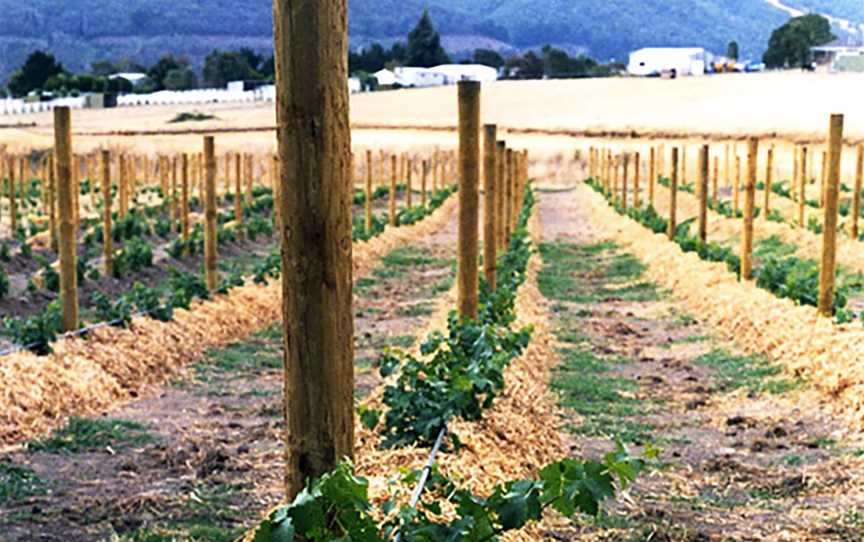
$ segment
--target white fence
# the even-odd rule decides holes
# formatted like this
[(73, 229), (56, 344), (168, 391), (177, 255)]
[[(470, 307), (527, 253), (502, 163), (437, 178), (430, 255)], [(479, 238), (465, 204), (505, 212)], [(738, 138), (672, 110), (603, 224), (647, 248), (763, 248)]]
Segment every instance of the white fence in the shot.
[[(269, 85), (250, 91), (233, 91), (225, 89), (200, 89), (184, 91), (161, 91), (150, 94), (130, 94), (118, 96), (117, 101), (117, 107), (128, 107), (152, 105), (173, 105), (242, 102), (275, 101), (275, 86)], [(58, 98), (51, 101), (41, 102), (26, 102), (22, 99), (7, 98), (0, 101), (0, 115), (6, 115), (36, 113), (50, 111), (59, 106), (67, 106), (73, 109), (82, 109), (88, 106), (88, 100), (86, 96)]]

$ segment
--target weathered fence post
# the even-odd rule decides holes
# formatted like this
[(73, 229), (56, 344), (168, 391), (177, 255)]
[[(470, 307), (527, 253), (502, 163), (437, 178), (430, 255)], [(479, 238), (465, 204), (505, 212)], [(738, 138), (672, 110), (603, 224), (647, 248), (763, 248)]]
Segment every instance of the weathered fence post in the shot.
[(274, 0), (277, 132), (284, 193), (292, 196), (282, 198), (284, 226), (282, 232), (282, 277), (285, 350), (284, 361), (286, 437), (286, 494), (290, 501), (308, 481), (334, 469), (344, 459), (353, 457), (354, 433), (354, 358), (353, 345), (351, 208), (353, 192), (348, 173), (351, 138), (348, 114), (347, 57), (348, 47), (347, 0), (320, 0), (314, 1)]
[(497, 234), (498, 238), (497, 245), (497, 253), (503, 253), (507, 249), (507, 210), (506, 199), (507, 189), (506, 166), (506, 141), (498, 140), (496, 146), (496, 175), (497, 183), (496, 200)]
[(808, 149), (806, 146), (801, 149), (801, 172), (798, 199), (798, 222), (800, 227), (805, 227), (805, 216), (807, 176)]
[(56, 162), (56, 152), (49, 156), (48, 174), (49, 178), (48, 189), (49, 211), (49, 227), (51, 231), (50, 237), (51, 241), (51, 247), (54, 252), (59, 252), (59, 223), (57, 211), (57, 199)]
[(476, 319), (478, 312), (478, 240), (479, 225), (478, 214), (479, 200), (478, 189), (480, 168), (479, 160), (480, 134), (480, 83), (475, 81), (459, 81), (458, 86), (459, 114), (459, 217), (458, 242), (459, 249), (458, 262), (458, 305), (459, 315), (463, 318)]
[(73, 207), (74, 203), (73, 186), (71, 167), (72, 157), (71, 124), (70, 108), (57, 106), (54, 110), (54, 129), (57, 177), (60, 238), (59, 242), (60, 284), (60, 293), (62, 304), (62, 327), (64, 331), (75, 331), (78, 326), (77, 256), (77, 246)]
[(762, 212), (764, 220), (767, 222), (770, 211), (770, 195), (772, 190), (774, 167), (774, 147), (772, 146), (767, 150), (766, 177), (764, 191), (764, 204)]
[(733, 215), (737, 216), (740, 206), (741, 173), (741, 160), (740, 156), (736, 154), (735, 159), (735, 176), (733, 180)]
[(834, 114), (830, 116), (828, 152), (825, 195), (823, 236), (822, 243), (822, 254), (820, 270), (820, 281), (818, 311), (824, 316), (829, 317), (833, 315), (834, 305), (834, 293), (836, 266), (836, 244), (838, 212), (839, 183), (843, 141), (844, 116), (840, 114)]
[(421, 206), (424, 207), (427, 205), (427, 185), (429, 169), (429, 159), (422, 159), (421, 162), (422, 169), (421, 172)]
[(719, 194), (718, 192), (719, 188), (719, 157), (715, 156), (713, 160), (712, 192), (712, 202), (714, 207), (716, 208), (718, 204)]
[(758, 138), (750, 138), (748, 141), (748, 165), (747, 176), (745, 186), (745, 195), (743, 225), (742, 247), (741, 262), (741, 279), (746, 281), (752, 279), (752, 261), (755, 196), (755, 188), (757, 175), (758, 143)]
[(484, 128), (484, 201), (483, 209), (484, 219), (483, 247), (484, 251), (484, 275), (489, 286), (494, 290), (496, 286), (497, 238), (496, 227), (498, 220), (496, 213), (496, 193), (498, 189), (496, 177), (497, 164), (496, 159), (497, 126), (493, 124), (487, 124)]
[(657, 171), (657, 158), (655, 148), (653, 145), (650, 150), (650, 161), (648, 185), (648, 199), (650, 208), (654, 206), (655, 185), (658, 174)]
[(625, 151), (622, 158), (623, 163), (622, 166), (622, 190), (621, 188), (622, 206), (623, 209), (626, 213), (627, 207), (627, 189), (629, 173), (629, 154)]
[(674, 240), (677, 226), (676, 221), (677, 194), (678, 182), (678, 153), (679, 151), (677, 147), (673, 147), (671, 151), (672, 153), (672, 163), (670, 183), (670, 202), (668, 228), (667, 235), (670, 240)]
[(699, 214), (698, 235), (702, 243), (707, 242), (707, 213), (709, 165), (709, 149), (708, 145), (704, 145), (700, 148), (699, 155)]
[(364, 192), (365, 196), (364, 201), (364, 225), (366, 234), (370, 234), (372, 230), (373, 220), (372, 212), (373, 194), (372, 184), (373, 180), (372, 176), (373, 166), (373, 159), (371, 149), (366, 151), (366, 165), (365, 188)]
[(397, 206), (396, 202), (397, 198), (397, 178), (398, 174), (397, 165), (397, 157), (395, 154), (390, 156), (391, 171), (389, 191), (389, 222), (390, 226), (395, 227), (397, 224)]
[(128, 191), (127, 176), (128, 174), (126, 162), (126, 155), (121, 153), (118, 158), (118, 172), (119, 174), (118, 185), (119, 207), (118, 216), (120, 220), (124, 219), (128, 210)]
[(111, 160), (110, 151), (106, 150), (101, 150), (101, 187), (103, 203), (103, 244), (104, 268), (106, 276), (111, 276), (113, 272), (113, 249), (112, 226), (111, 175)]
[(239, 153), (235, 153), (234, 158), (235, 179), (233, 196), (234, 198), (234, 217), (237, 225), (238, 231), (242, 231), (243, 220), (242, 171), (242, 155)]
[(410, 210), (413, 205), (413, 188), (412, 184), (413, 164), (413, 157), (406, 157), (406, 174), (405, 178), (406, 202), (406, 208)]
[(856, 169), (854, 185), (852, 207), (852, 216), (853, 214), (851, 233), (851, 237), (856, 240), (859, 238), (859, 230), (858, 226), (860, 213), (862, 182), (862, 177), (864, 177), (864, 144), (859, 144), (857, 147)]
[(204, 249), (205, 271), (205, 281), (208, 289), (212, 291), (218, 287), (217, 250), (217, 229), (216, 224), (217, 218), (216, 171), (217, 167), (213, 136), (205, 136), (204, 141), (205, 173), (205, 196), (204, 203), (205, 225), (205, 244)]
[(187, 153), (183, 153), (181, 159), (181, 196), (180, 205), (181, 227), (181, 234), (184, 244), (188, 243), (190, 235), (189, 208), (189, 157)]
[[(15, 165), (14, 158), (10, 157), (9, 159), (8, 184), (8, 193), (10, 212), (10, 222), (11, 234), (13, 238), (16, 236), (17, 226), (17, 211), (16, 192)], [(23, 176), (21, 176), (21, 181), (23, 184)]]
[(633, 170), (634, 174), (633, 187), (633, 207), (638, 209), (640, 206), (640, 177), (641, 173), (640, 160), (640, 152), (636, 151), (634, 155), (634, 166)]

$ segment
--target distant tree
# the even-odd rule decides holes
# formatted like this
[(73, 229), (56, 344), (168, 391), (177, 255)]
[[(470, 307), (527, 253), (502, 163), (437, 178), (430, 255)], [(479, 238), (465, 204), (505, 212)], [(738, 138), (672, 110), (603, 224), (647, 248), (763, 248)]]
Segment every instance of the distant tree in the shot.
[(147, 75), (152, 81), (154, 85), (154, 90), (165, 90), (165, 79), (169, 72), (176, 70), (190, 69), (189, 61), (185, 58), (179, 57), (170, 54), (164, 56), (154, 65), (147, 71)]
[(501, 54), (496, 51), (488, 49), (484, 49), (476, 49), (473, 54), (473, 63), (489, 66), (498, 69), (505, 65), (505, 61)]
[(361, 72), (374, 73), (384, 68), (387, 63), (392, 60), (390, 53), (379, 43), (374, 43), (355, 52), (349, 52), (349, 73)]
[(544, 61), (532, 51), (528, 51), (522, 55), (514, 55), (507, 59), (505, 66), (508, 76), (517, 79), (539, 79), (543, 77), (544, 73)]
[(260, 66), (260, 72), (263, 78), (270, 80), (274, 79), (275, 75), (275, 60), (273, 55), (271, 55), (263, 61)]
[(730, 59), (736, 61), (739, 59), (739, 45), (737, 41), (731, 40), (727, 46), (727, 51), (726, 56)]
[(21, 69), (12, 74), (8, 82), (8, 87), (11, 93), (15, 96), (23, 96), (34, 90), (42, 89), (51, 77), (65, 72), (63, 65), (56, 61), (53, 55), (40, 51), (36, 51), (29, 55)]
[(433, 26), (428, 10), (424, 11), (417, 25), (408, 35), (407, 50), (405, 62), (408, 66), (425, 67), (432, 67), (437, 65), (449, 63), (450, 59), (441, 45), (440, 36)]
[[(388, 62), (394, 62), (398, 64), (414, 65), (408, 61), (408, 49), (405, 43), (401, 42), (395, 42), (388, 53), (389, 58)], [(447, 59), (445, 54), (445, 61), (440, 63), (445, 63), (450, 60)]]
[(203, 79), (208, 86), (221, 87), (226, 86), (228, 82), (240, 80), (261, 79), (261, 75), (257, 70), (257, 61), (254, 66), (249, 63), (255, 60), (249, 58), (248, 52), (238, 51), (226, 51), (214, 50), (205, 59), (203, 71)]
[(170, 70), (165, 76), (163, 80), (163, 85), (166, 90), (189, 90), (197, 87), (197, 77), (194, 71), (187, 66), (187, 67)]
[(830, 22), (823, 16), (816, 14), (810, 14), (793, 18), (783, 25), (773, 31), (769, 41), (768, 48), (763, 56), (763, 61), (768, 67), (775, 68), (804, 67), (812, 62), (812, 47), (825, 44), (837, 38), (831, 31)]

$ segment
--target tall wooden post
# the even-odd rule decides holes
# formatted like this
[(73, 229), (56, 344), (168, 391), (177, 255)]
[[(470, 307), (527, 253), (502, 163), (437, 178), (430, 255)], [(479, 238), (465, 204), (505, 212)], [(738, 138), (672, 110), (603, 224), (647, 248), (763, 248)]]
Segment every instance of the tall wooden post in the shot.
[(371, 149), (366, 151), (366, 165), (364, 209), (364, 221), (365, 231), (369, 234), (372, 230), (373, 217), (372, 214), (372, 202), (373, 196), (372, 181), (373, 161)]
[(715, 208), (717, 207), (719, 198), (719, 157), (715, 156), (713, 160), (712, 192), (712, 202)]
[(189, 209), (189, 157), (187, 153), (183, 153), (181, 157), (181, 189), (180, 208), (181, 230), (181, 235), (184, 242), (188, 242), (190, 234)]
[(204, 143), (205, 171), (206, 169), (204, 207), (205, 221), (205, 244), (204, 248), (205, 272), (205, 282), (209, 290), (215, 290), (218, 286), (217, 252), (218, 248), (217, 237), (217, 203), (216, 172), (217, 166), (215, 154), (215, 145), (213, 136), (205, 136)]
[(709, 164), (709, 149), (708, 145), (704, 145), (700, 148), (699, 155), (699, 217), (698, 232), (699, 238), (704, 244), (707, 240), (707, 213)]
[(747, 176), (745, 184), (745, 195), (743, 225), (741, 264), (741, 279), (746, 281), (752, 279), (752, 258), (754, 227), (755, 189), (757, 176), (758, 142), (758, 138), (750, 138), (748, 141), (748, 165)]
[(178, 231), (179, 207), (178, 203), (179, 199), (178, 194), (178, 159), (177, 155), (172, 155), (169, 160), (171, 173), (170, 202), (170, 213), (171, 231), (174, 232)]
[(634, 162), (633, 173), (634, 177), (633, 182), (633, 206), (638, 209), (640, 206), (640, 177), (641, 173), (640, 160), (640, 152), (636, 151), (634, 155)]
[(109, 150), (101, 150), (101, 187), (103, 203), (103, 242), (104, 268), (106, 276), (112, 275), (113, 271), (113, 249), (112, 226), (111, 170), (111, 159)]
[(51, 231), (50, 235), (51, 243), (51, 247), (54, 252), (59, 252), (59, 228), (57, 212), (57, 195), (56, 152), (49, 156), (48, 174), (49, 178), (48, 189), (49, 211), (49, 227)]
[(475, 81), (459, 81), (458, 86), (459, 114), (459, 172), (460, 186), (459, 190), (458, 269), (458, 310), (462, 318), (476, 319), (478, 314), (478, 235), (479, 225), (478, 214), (479, 200), (478, 189), (480, 170), (479, 154), (480, 142), (480, 83)]
[(413, 173), (413, 158), (407, 156), (406, 161), (405, 190), (406, 190), (406, 208), (410, 209), (413, 205), (412, 197), (413, 197), (412, 175)]
[(733, 180), (733, 212), (736, 216), (740, 207), (740, 197), (741, 175), (741, 158), (736, 153), (735, 160), (735, 176)]
[(427, 203), (427, 182), (429, 170), (429, 161), (426, 159), (422, 159), (421, 185), (421, 206), (425, 207)]
[(807, 177), (808, 149), (806, 146), (801, 149), (801, 165), (800, 170), (801, 174), (800, 179), (798, 199), (798, 222), (800, 227), (805, 227), (805, 214)]
[(507, 207), (506, 203), (507, 191), (506, 164), (506, 141), (498, 140), (496, 146), (496, 176), (498, 188), (496, 192), (496, 214), (498, 223), (497, 228), (498, 241), (497, 246), (497, 253), (503, 253), (507, 248)]
[(397, 157), (394, 153), (390, 158), (390, 164), (391, 168), (390, 173), (389, 199), (388, 203), (389, 207), (389, 222), (390, 226), (395, 227), (397, 224), (397, 178), (398, 174), (397, 165)]
[(799, 179), (800, 153), (800, 149), (798, 145), (793, 146), (793, 173), (791, 181), (790, 194), (793, 198), (794, 201), (799, 183)]
[(234, 196), (234, 217), (237, 222), (238, 226), (242, 226), (243, 222), (242, 181), (242, 157), (240, 153), (235, 153), (234, 158), (235, 173)]
[(71, 116), (69, 107), (56, 107), (54, 111), (54, 128), (59, 209), (60, 235), (59, 245), (60, 273), (60, 293), (62, 304), (62, 326), (64, 331), (72, 331), (78, 329), (77, 253), (77, 246), (73, 207), (74, 201), (72, 174), (71, 170), (72, 162)]
[(653, 207), (654, 205), (655, 183), (657, 179), (657, 160), (655, 148), (652, 146), (650, 150), (650, 161), (648, 185), (648, 194), (649, 206)]
[(484, 214), (484, 230), (483, 237), (484, 259), (484, 275), (489, 286), (494, 290), (496, 286), (497, 238), (496, 226), (498, 222), (496, 214), (496, 168), (496, 159), (497, 125), (487, 123), (484, 127)]
[(627, 199), (629, 171), (629, 154), (625, 151), (622, 158), (622, 187), (621, 191), (622, 205), (623, 210), (626, 212), (627, 208)]
[(670, 185), (670, 202), (669, 217), (667, 235), (670, 240), (674, 240), (677, 226), (676, 221), (677, 194), (678, 182), (678, 169), (679, 151), (677, 147), (673, 147), (671, 151), (672, 153), (672, 163)]
[(864, 177), (864, 144), (859, 144), (857, 148), (857, 152), (856, 169), (854, 185), (852, 207), (852, 215), (853, 215), (851, 231), (851, 237), (857, 240), (859, 237), (859, 230), (858, 226), (860, 214), (861, 195), (862, 185), (862, 177)]
[(14, 158), (10, 157), (9, 159), (8, 184), (8, 193), (10, 212), (10, 226), (13, 239), (16, 235), (17, 229), (17, 213), (16, 190), (15, 167)]
[(773, 184), (774, 164), (774, 149), (773, 146), (768, 149), (767, 154), (764, 201), (762, 215), (765, 221), (767, 222), (770, 210), (770, 200), (771, 188)]
[(290, 501), (308, 481), (335, 468), (340, 461), (353, 455), (354, 396), (351, 215), (352, 193), (348, 171), (351, 142), (348, 113), (347, 58), (348, 47), (347, 0), (274, 0), (274, 22), (278, 136), (283, 192), (292, 196), (282, 198), (284, 227), (282, 233), (282, 271), (285, 350), (284, 387), (286, 427), (286, 492)]
[(118, 184), (119, 208), (118, 215), (121, 220), (125, 218), (128, 210), (128, 205), (129, 201), (128, 196), (128, 186), (127, 177), (128, 173), (125, 154), (119, 154), (118, 170), (119, 176)]
[(820, 206), (823, 207), (825, 206), (826, 193), (827, 187), (828, 165), (828, 151), (822, 151), (822, 165), (820, 173), (821, 180), (820, 183)]
[(838, 216), (838, 204), (841, 160), (842, 156), (844, 117), (840, 114), (834, 114), (830, 116), (829, 133), (829, 140), (824, 211), (825, 209), (822, 245), (822, 254), (820, 270), (820, 284), (818, 310), (823, 316), (830, 317), (833, 313), (835, 279), (836, 267), (836, 243)]

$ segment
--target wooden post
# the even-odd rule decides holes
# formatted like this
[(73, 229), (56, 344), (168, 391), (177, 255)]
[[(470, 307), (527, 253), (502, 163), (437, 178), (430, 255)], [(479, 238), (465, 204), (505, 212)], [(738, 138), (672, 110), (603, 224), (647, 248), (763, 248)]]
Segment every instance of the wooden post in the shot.
[(801, 165), (800, 172), (801, 170), (798, 200), (798, 222), (800, 227), (805, 227), (806, 188), (807, 184), (806, 179), (808, 156), (808, 149), (806, 146), (801, 149)]
[(55, 107), (54, 112), (54, 127), (59, 209), (60, 247), (60, 294), (62, 305), (62, 331), (75, 331), (78, 327), (77, 255), (77, 246), (73, 207), (74, 201), (72, 173), (71, 169), (72, 163), (71, 116), (69, 107)]
[(719, 191), (719, 157), (715, 156), (713, 160), (712, 192), (712, 202), (714, 207), (716, 208), (718, 204), (719, 196), (718, 189)]
[(678, 179), (678, 153), (679, 151), (677, 147), (673, 147), (671, 151), (672, 153), (672, 167), (670, 183), (670, 203), (668, 227), (667, 235), (670, 240), (674, 240), (676, 228), (677, 227), (676, 220), (677, 195)]
[[(245, 158), (246, 168), (246, 203), (251, 206), (253, 202), (254, 174), (254, 163), (252, 154), (247, 154)], [(352, 181), (352, 191), (353, 189), (353, 179)]]
[(344, 459), (353, 457), (354, 433), (354, 355), (353, 348), (351, 206), (352, 194), (348, 170), (351, 141), (348, 112), (347, 59), (347, 0), (274, 0), (277, 132), (284, 194), (292, 196), (282, 198), (284, 226), (282, 240), (282, 271), (285, 350), (284, 363), (284, 409), (286, 421), (286, 494), (290, 501), (308, 481), (334, 469)]
[(681, 176), (678, 182), (682, 184), (687, 184), (687, 147), (685, 143), (681, 147), (681, 154), (680, 158), (681, 168)]
[(752, 258), (754, 227), (755, 189), (757, 176), (758, 142), (758, 138), (750, 138), (748, 141), (748, 168), (745, 186), (745, 195), (743, 225), (741, 264), (741, 279), (746, 281), (752, 279)]
[(766, 175), (764, 197), (764, 203), (762, 213), (763, 219), (767, 222), (770, 209), (770, 200), (771, 188), (773, 184), (774, 162), (774, 149), (772, 145), (767, 152)]
[(484, 259), (484, 274), (487, 282), (493, 291), (496, 286), (497, 238), (496, 226), (498, 222), (496, 214), (496, 191), (498, 187), (496, 181), (496, 159), (497, 125), (487, 123), (484, 127), (484, 214), (484, 230), (483, 237)]
[(129, 200), (128, 201), (127, 180), (127, 173), (126, 158), (125, 154), (120, 154), (118, 167), (119, 173), (118, 190), (118, 194), (120, 202), (118, 215), (121, 220), (124, 219), (127, 213)]
[(427, 159), (423, 159), (422, 162), (421, 185), (421, 206), (425, 207), (427, 203), (427, 181), (429, 170), (429, 162)]
[(652, 146), (650, 150), (650, 161), (648, 185), (648, 192), (649, 206), (654, 207), (655, 183), (658, 175), (657, 172), (657, 158), (655, 148)]
[(48, 172), (49, 178), (48, 189), (49, 211), (49, 227), (51, 231), (50, 235), (51, 243), (51, 247), (54, 252), (59, 252), (59, 227), (57, 213), (57, 193), (56, 170), (56, 152), (49, 156), (49, 161)]
[(204, 200), (205, 230), (204, 262), (205, 266), (205, 282), (208, 289), (212, 291), (218, 287), (217, 250), (217, 215), (216, 174), (217, 166), (215, 154), (215, 144), (213, 136), (205, 136), (204, 141), (205, 173), (205, 196)]
[(824, 225), (822, 235), (822, 254), (820, 270), (820, 284), (818, 309), (821, 315), (828, 317), (832, 316), (834, 311), (834, 293), (836, 266), (836, 245), (840, 170), (842, 156), (844, 117), (840, 114), (833, 114), (830, 118), (826, 184)]
[(852, 212), (853, 216), (851, 230), (851, 237), (856, 240), (859, 238), (859, 230), (858, 226), (860, 214), (861, 195), (862, 185), (862, 177), (864, 177), (864, 144), (859, 144), (857, 148), (857, 152), (856, 169), (854, 185), (852, 207)]
[(627, 207), (627, 190), (629, 171), (629, 154), (625, 151), (622, 157), (622, 188), (621, 192), (622, 202), (622, 208), (626, 213)]
[(828, 152), (823, 150), (822, 155), (822, 165), (820, 173), (821, 180), (820, 185), (820, 206), (823, 207), (825, 206), (825, 202), (827, 186), (828, 164)]
[(227, 194), (231, 193), (231, 152), (226, 152), (224, 159), (224, 195), (227, 196)]
[(393, 227), (397, 226), (397, 178), (398, 174), (397, 165), (397, 157), (395, 154), (390, 156), (390, 162), (391, 170), (389, 192), (389, 224)]
[(242, 180), (242, 157), (240, 153), (235, 153), (234, 158), (235, 179), (234, 190), (234, 217), (239, 228), (243, 223)]
[(731, 186), (731, 167), (732, 165), (730, 161), (730, 144), (727, 143), (725, 146), (725, 158), (724, 167), (725, 185), (727, 188)]
[(413, 205), (412, 198), (412, 194), (413, 188), (412, 184), (413, 162), (413, 158), (407, 157), (406, 160), (406, 168), (405, 185), (406, 195), (406, 208), (410, 209)]
[(8, 193), (10, 212), (10, 222), (11, 234), (13, 238), (16, 236), (17, 226), (17, 215), (16, 194), (15, 165), (14, 158), (10, 156), (8, 164), (9, 165), (8, 178)]
[(478, 189), (480, 170), (479, 156), (480, 138), (480, 83), (475, 81), (459, 81), (458, 86), (459, 114), (459, 173), (460, 185), (459, 192), (458, 267), (458, 305), (459, 315), (463, 318), (476, 319), (478, 314), (478, 233), (479, 225), (478, 214), (479, 200)]
[(106, 276), (111, 276), (113, 273), (113, 249), (112, 226), (111, 176), (111, 159), (109, 150), (102, 150), (101, 155), (101, 185), (103, 204), (103, 240), (104, 268)]
[(183, 241), (188, 243), (190, 234), (189, 211), (189, 157), (187, 153), (183, 153), (181, 159), (181, 192), (180, 207), (181, 233)]
[(741, 158), (736, 153), (735, 160), (735, 176), (733, 180), (733, 212), (736, 217), (740, 206), (740, 197), (741, 175)]
[(640, 206), (640, 176), (641, 172), (640, 163), (640, 153), (637, 151), (634, 156), (634, 166), (633, 170), (634, 174), (633, 187), (633, 206), (638, 209)]
[(506, 154), (508, 162), (508, 181), (510, 193), (510, 197), (508, 204), (510, 210), (509, 214), (508, 235), (508, 244), (515, 230), (518, 221), (519, 211), (517, 207), (518, 195), (518, 181), (517, 158), (517, 152), (513, 149), (508, 149)]
[(178, 177), (177, 173), (178, 167), (178, 159), (177, 155), (172, 155), (169, 161), (171, 173), (170, 204), (170, 215), (171, 231), (174, 232), (178, 231), (179, 209), (178, 200), (179, 202), (178, 191)]
[(168, 172), (167, 157), (160, 155), (159, 158), (158, 163), (160, 179), (160, 188), (163, 201), (168, 202), (169, 193)]
[(366, 150), (366, 167), (364, 209), (364, 216), (365, 218), (364, 225), (366, 233), (371, 233), (373, 223), (372, 204), (373, 194), (372, 183), (373, 159), (371, 150)]
[(793, 173), (791, 181), (790, 195), (792, 195), (793, 199), (795, 198), (799, 181), (800, 150), (799, 146), (795, 145), (793, 148)]
[(704, 244), (707, 240), (707, 211), (709, 167), (709, 149), (708, 145), (703, 145), (700, 150), (699, 155), (699, 217), (698, 232), (699, 238)]
[(496, 199), (497, 233), (498, 237), (497, 252), (502, 254), (507, 248), (507, 207), (506, 203), (507, 191), (506, 164), (506, 141), (498, 140), (496, 146), (496, 176), (498, 188), (496, 192)]

